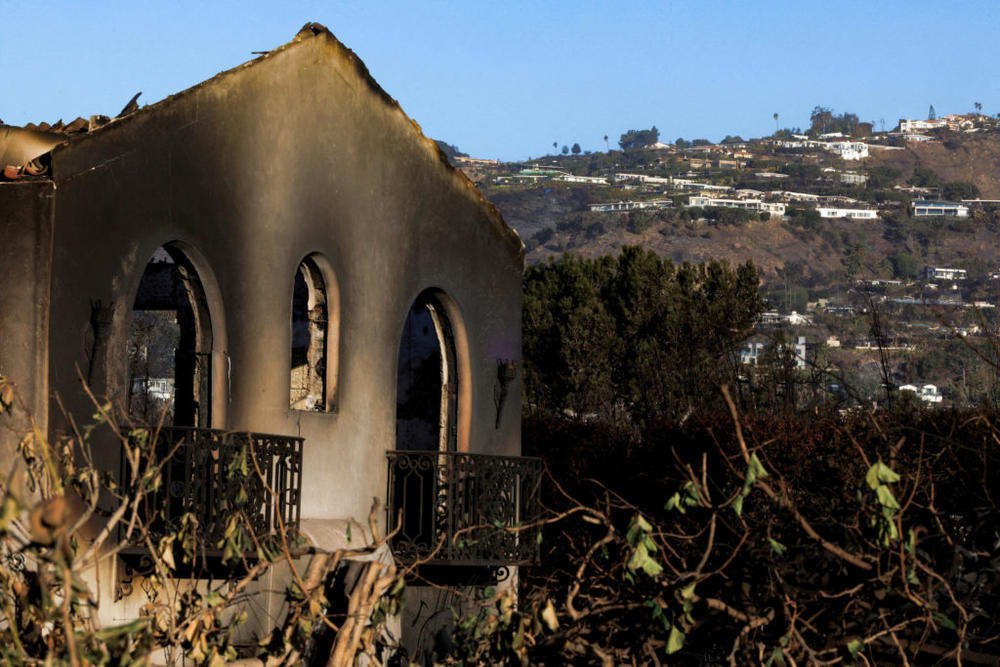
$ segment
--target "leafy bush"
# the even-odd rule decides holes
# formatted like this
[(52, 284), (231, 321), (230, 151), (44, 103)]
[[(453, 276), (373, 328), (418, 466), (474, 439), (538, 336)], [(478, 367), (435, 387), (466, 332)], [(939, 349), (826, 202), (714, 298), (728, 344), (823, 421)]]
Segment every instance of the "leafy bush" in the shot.
[(992, 665), (999, 657), (994, 638), (1000, 633), (1000, 580), (996, 575), (1000, 513), (993, 494), (1000, 484), (999, 414), (988, 411), (967, 412), (922, 411), (915, 403), (876, 413), (824, 414), (776, 419), (738, 415), (732, 402), (727, 412), (653, 425), (642, 432), (548, 415), (528, 415), (524, 425), (524, 452), (547, 457), (552, 482), (544, 487), (551, 512), (543, 537), (543, 568), (522, 570), (521, 600), (516, 610), (503, 595), (488, 596), (479, 615), (467, 617), (457, 636), (456, 655), (466, 662), (660, 664), (668, 661), (686, 664), (930, 663), (941, 660)]

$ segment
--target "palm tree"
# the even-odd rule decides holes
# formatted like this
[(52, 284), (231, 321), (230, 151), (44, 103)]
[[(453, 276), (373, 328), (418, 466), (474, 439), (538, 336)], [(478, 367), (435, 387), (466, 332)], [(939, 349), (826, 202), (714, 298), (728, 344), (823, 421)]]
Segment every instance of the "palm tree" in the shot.
[(553, 144), (552, 144), (555, 151), (558, 151), (558, 142), (555, 142), (554, 140)]
[(779, 114), (776, 111), (773, 115), (776, 127), (776, 135), (779, 130), (778, 123)]
[(977, 116), (981, 111), (982, 109), (982, 105), (980, 102), (976, 102), (975, 101), (974, 106), (977, 112)]
[(606, 144), (606, 152), (610, 152), (608, 141), (609, 138), (608, 135), (604, 135), (603, 138)]

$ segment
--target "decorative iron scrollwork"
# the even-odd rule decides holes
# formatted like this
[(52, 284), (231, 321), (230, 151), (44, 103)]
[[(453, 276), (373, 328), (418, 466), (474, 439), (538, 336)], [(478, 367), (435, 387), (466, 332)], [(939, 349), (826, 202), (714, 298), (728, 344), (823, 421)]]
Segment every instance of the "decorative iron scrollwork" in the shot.
[[(172, 427), (161, 430), (152, 452), (161, 462), (160, 472), (163, 483), (160, 491), (150, 494), (146, 518), (154, 544), (161, 537), (178, 529), (184, 516), (189, 513), (197, 519), (199, 550), (211, 556), (225, 536), (227, 519), (240, 512), (255, 535), (263, 536), (283, 526), (288, 531), (297, 531), (300, 517), (303, 438), (295, 437), (233, 432), (210, 429)], [(123, 469), (123, 478), (129, 470)]]
[(541, 459), (526, 457), (511, 457), (436, 451), (392, 451), (388, 453), (389, 465), (387, 504), (389, 527), (397, 531), (392, 544), (394, 552), (405, 560), (425, 560), (433, 565), (446, 563), (498, 567), (539, 562), (539, 527), (530, 525), (540, 516), (539, 487), (543, 468)]

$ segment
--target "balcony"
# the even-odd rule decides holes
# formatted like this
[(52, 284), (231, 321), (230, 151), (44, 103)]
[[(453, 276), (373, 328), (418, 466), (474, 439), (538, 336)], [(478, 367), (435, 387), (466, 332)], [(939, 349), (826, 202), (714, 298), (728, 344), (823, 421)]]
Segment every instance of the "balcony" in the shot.
[[(276, 531), (283, 525), (287, 532), (299, 529), (303, 438), (209, 429), (170, 427), (161, 430), (152, 450), (156, 461), (163, 461), (160, 469), (161, 483), (156, 491), (148, 495), (144, 513), (154, 543), (165, 534), (177, 530), (184, 515), (189, 513), (196, 517), (199, 555), (210, 557), (222, 555), (220, 544), (225, 538), (228, 519), (240, 514), (255, 535), (263, 536)], [(261, 474), (256, 472), (251, 451), (256, 458)], [(247, 535), (247, 551), (253, 552), (252, 542)]]
[(434, 451), (391, 451), (387, 453), (389, 467), (387, 497), (388, 526), (391, 530), (399, 528), (392, 541), (393, 552), (404, 561), (422, 561), (428, 566), (455, 565), (494, 568), (538, 563), (540, 526), (525, 527), (540, 517), (539, 490), (543, 467), (542, 459)]

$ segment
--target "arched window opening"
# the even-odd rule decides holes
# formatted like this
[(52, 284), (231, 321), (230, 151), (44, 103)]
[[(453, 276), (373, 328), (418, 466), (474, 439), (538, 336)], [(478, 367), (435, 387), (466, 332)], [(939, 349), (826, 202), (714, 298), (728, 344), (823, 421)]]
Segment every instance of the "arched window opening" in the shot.
[(157, 249), (147, 264), (139, 285), (134, 303), (128, 341), (128, 370), (127, 397), (129, 414), (136, 419), (149, 424), (163, 423), (178, 426), (209, 427), (211, 422), (211, 367), (212, 331), (203, 287), (193, 266), (180, 250), (168, 245)]
[(295, 276), (293, 291), (291, 337), (290, 408), (298, 410), (323, 411), (328, 409), (328, 389), (327, 385), (329, 325), (330, 321), (326, 283), (316, 261), (308, 256), (299, 266)]
[(397, 371), (397, 449), (457, 451), (458, 377), (453, 327), (441, 302), (433, 294), (425, 292), (415, 301), (406, 318), (400, 344)]

